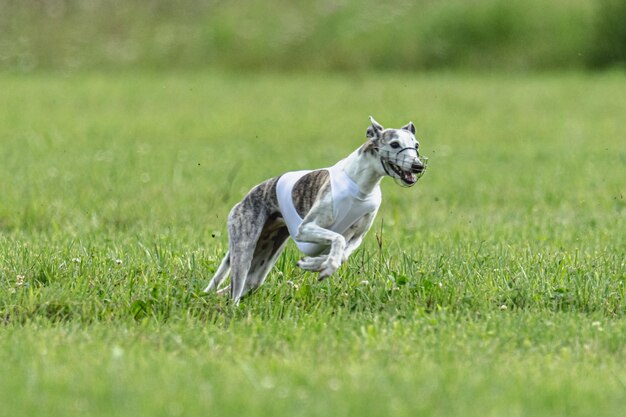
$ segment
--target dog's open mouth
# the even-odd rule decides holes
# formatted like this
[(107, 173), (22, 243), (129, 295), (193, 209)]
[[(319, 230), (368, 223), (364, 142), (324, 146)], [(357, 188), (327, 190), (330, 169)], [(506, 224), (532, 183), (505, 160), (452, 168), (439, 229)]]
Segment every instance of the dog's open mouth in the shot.
[(405, 170), (388, 160), (388, 163), (393, 172), (398, 175), (399, 179), (405, 184), (410, 186), (416, 184), (418, 177), (416, 174), (421, 175), (423, 171), (423, 168), (419, 170), (419, 172), (415, 172)]
[[(397, 184), (402, 186), (409, 187), (413, 186), (420, 178), (424, 173), (428, 164), (428, 158), (422, 155), (417, 158), (404, 155), (400, 152), (392, 157), (391, 159), (389, 153), (382, 155), (380, 160), (383, 168), (386, 174), (394, 179)], [(410, 166), (407, 170), (403, 167), (407, 167)], [(406, 148), (410, 150), (414, 148)]]

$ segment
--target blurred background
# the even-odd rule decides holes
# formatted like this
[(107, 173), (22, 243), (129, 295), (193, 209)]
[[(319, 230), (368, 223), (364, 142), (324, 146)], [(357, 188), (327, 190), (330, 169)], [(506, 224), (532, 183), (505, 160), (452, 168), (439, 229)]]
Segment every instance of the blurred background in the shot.
[(405, 71), (451, 69), (525, 72), (570, 69), (595, 69), (626, 65), (626, 0), (420, 0), (412, 1), (336, 0), (212, 1), (190, 0), (0, 0), (0, 70), (13, 72), (54, 71), (66, 72), (99, 69), (201, 69), (293, 71), (348, 71), (381, 70)]

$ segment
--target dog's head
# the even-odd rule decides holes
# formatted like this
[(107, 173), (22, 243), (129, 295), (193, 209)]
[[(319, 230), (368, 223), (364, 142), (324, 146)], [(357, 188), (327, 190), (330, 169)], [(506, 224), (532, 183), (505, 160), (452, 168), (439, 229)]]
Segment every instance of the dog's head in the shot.
[(382, 168), (385, 174), (393, 178), (399, 184), (406, 187), (413, 186), (425, 171), (428, 158), (419, 155), (419, 143), (415, 137), (415, 128), (412, 122), (411, 122), (399, 129), (385, 129), (370, 115), (371, 124), (367, 130), (366, 135), (370, 142), (365, 146), (379, 157)]

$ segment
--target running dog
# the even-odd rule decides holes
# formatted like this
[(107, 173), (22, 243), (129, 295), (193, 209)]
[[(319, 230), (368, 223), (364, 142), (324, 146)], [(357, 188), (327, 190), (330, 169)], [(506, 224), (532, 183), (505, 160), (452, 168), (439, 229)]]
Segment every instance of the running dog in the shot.
[(229, 248), (205, 292), (216, 291), (230, 270), (231, 284), (217, 292), (226, 293), (229, 289), (232, 300), (236, 303), (246, 294), (260, 287), (280, 254), (289, 236), (306, 256), (297, 263), (304, 270), (318, 272), (320, 280), (332, 275), (360, 245), (364, 236), (371, 227), (381, 202), (380, 180), (386, 176), (392, 177), (401, 185), (408, 187), (413, 186), (425, 171), (427, 158), (419, 156), (419, 144), (415, 137), (415, 128), (412, 122), (399, 129), (385, 129), (370, 116), (371, 123), (366, 132), (367, 142), (347, 157), (331, 167), (316, 170), (289, 172), (261, 183), (252, 189), (230, 212), (228, 219)]

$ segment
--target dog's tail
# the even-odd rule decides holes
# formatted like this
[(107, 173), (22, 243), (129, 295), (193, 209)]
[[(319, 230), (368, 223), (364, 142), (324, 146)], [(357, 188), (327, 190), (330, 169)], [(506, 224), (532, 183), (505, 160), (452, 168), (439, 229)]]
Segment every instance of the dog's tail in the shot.
[(218, 269), (207, 287), (204, 291), (206, 293), (217, 290), (219, 286), (227, 276), (230, 270), (230, 255), (228, 251), (222, 261)]

